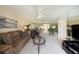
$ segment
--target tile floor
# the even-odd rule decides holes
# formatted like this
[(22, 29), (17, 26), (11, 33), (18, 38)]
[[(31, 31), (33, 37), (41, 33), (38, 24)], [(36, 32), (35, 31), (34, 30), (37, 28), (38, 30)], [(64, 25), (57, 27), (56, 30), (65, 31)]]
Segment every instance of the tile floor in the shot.
[[(66, 54), (64, 50), (62, 48), (58, 40), (58, 36), (57, 33), (53, 34), (54, 35), (50, 35), (47, 33), (42, 33), (41, 36), (42, 36), (46, 39), (46, 43), (45, 44), (40, 46), (40, 54)], [(32, 39), (27, 43), (27, 45), (21, 50), (20, 54), (38, 54), (38, 50), (37, 46), (33, 44)]]

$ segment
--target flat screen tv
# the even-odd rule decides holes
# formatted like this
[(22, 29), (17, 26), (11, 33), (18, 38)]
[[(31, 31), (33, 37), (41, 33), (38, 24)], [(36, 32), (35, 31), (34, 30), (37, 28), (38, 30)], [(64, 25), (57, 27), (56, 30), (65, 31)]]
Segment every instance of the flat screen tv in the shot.
[(72, 25), (72, 37), (78, 40), (79, 40), (79, 24), (75, 24), (77, 25)]

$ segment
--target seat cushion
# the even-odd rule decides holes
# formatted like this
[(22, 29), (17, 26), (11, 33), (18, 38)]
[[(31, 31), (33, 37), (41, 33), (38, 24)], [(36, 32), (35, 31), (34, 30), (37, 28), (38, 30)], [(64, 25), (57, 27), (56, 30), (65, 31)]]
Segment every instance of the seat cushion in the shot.
[(5, 45), (6, 44), (5, 39), (3, 35), (0, 35), (0, 45)]

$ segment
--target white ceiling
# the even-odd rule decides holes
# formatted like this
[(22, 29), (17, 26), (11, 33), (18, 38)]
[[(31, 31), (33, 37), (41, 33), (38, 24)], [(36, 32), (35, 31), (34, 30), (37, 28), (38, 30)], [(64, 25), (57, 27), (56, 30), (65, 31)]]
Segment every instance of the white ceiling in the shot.
[[(54, 20), (58, 17), (62, 16), (63, 15), (69, 10), (75, 7), (75, 5), (39, 5), (41, 6), (37, 5), (38, 6), (34, 5), (33, 6), (31, 5), (10, 5), (8, 6), (1, 6), (3, 7), (7, 9), (7, 8), (12, 11), (12, 12), (20, 17), (24, 18), (22, 19), (27, 19), (28, 18), (30, 20), (37, 20), (38, 12), (40, 11), (41, 15), (41, 19), (39, 20), (43, 21), (41, 20), (45, 21), (44, 20), (46, 21), (47, 20), (51, 21), (49, 20)], [(77, 13), (79, 14), (78, 11), (77, 9)], [(73, 13), (72, 11), (71, 14)], [(72, 14), (72, 16), (73, 16), (73, 15)]]

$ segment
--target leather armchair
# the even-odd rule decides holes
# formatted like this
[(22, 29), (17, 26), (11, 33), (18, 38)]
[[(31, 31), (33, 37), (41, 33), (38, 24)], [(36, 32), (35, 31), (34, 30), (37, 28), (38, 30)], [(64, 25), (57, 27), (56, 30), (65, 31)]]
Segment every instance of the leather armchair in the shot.
[(62, 46), (66, 53), (67, 52), (69, 54), (79, 54), (79, 41), (71, 40), (73, 41), (65, 40), (64, 39)]

